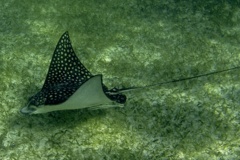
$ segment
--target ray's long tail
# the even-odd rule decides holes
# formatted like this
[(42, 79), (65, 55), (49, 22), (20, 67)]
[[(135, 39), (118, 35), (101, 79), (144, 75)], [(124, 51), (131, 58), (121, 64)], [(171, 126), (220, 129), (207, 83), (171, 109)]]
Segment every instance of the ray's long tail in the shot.
[(136, 90), (148, 88), (159, 86), (166, 84), (178, 82), (188, 80), (194, 79), (207, 76), (220, 73), (225, 72), (231, 71), (233, 70), (240, 69), (240, 66), (238, 66), (236, 67), (230, 68), (218, 71), (209, 72), (209, 73), (202, 74), (195, 76), (194, 76), (183, 78), (176, 79), (168, 81), (157, 83), (149, 85), (143, 86), (134, 87), (130, 87), (126, 88), (118, 89), (115, 88), (114, 92), (117, 94), (118, 93), (122, 93)]

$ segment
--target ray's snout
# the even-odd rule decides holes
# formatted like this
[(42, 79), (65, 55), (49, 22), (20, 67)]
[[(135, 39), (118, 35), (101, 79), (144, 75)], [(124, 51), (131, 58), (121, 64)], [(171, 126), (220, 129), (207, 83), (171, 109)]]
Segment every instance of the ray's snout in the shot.
[(36, 109), (32, 107), (28, 106), (26, 106), (24, 107), (19, 111), (23, 114), (32, 114)]

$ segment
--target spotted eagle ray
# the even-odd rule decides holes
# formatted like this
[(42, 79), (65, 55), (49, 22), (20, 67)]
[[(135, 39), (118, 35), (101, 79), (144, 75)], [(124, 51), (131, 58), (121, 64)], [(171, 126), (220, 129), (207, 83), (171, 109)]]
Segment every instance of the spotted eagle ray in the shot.
[(26, 107), (21, 109), (21, 113), (31, 114), (44, 113), (59, 110), (67, 110), (85, 108), (101, 108), (114, 106), (125, 103), (126, 99), (126, 96), (120, 93), (116, 93), (115, 89), (109, 90), (102, 82), (102, 75), (92, 75), (84, 66), (80, 61), (74, 52), (71, 42), (67, 31), (61, 37), (55, 49), (45, 81), (43, 86), (41, 90), (33, 96), (30, 99)]
[(21, 109), (21, 113), (26, 114), (35, 114), (44, 113), (61, 110), (71, 110), (76, 109), (89, 108), (98, 109), (111, 107), (122, 106), (126, 101), (126, 97), (123, 93), (128, 91), (142, 89), (180, 81), (193, 79), (218, 73), (229, 71), (235, 69), (239, 69), (240, 67), (236, 67), (219, 71), (212, 72), (191, 77), (168, 81), (140, 87), (131, 87), (119, 89), (115, 88), (109, 90), (102, 82), (102, 75), (92, 75), (85, 67), (80, 61), (73, 50), (68, 32), (65, 32), (61, 37), (56, 46), (45, 81), (43, 86), (41, 90), (30, 98), (27, 106)]

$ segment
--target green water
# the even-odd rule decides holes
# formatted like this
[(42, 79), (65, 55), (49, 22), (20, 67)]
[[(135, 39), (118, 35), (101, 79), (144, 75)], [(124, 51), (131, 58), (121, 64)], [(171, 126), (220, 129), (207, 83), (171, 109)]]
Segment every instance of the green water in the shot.
[(215, 0), (207, 1), (147, 0), (128, 0), (124, 1), (110, 0), (101, 2), (96, 0), (85, 1), (81, 0), (58, 1), (2, 0), (0, 8), (0, 83), (0, 159), (37, 159), (125, 159), (236, 159), (240, 154), (239, 141), (240, 127), (239, 123), (240, 105), (239, 96), (240, 92), (239, 71), (237, 70), (193, 80), (164, 85), (156, 88), (127, 93), (128, 100), (124, 108), (116, 108), (101, 110), (84, 110), (55, 112), (47, 114), (27, 116), (20, 114), (19, 110), (26, 105), (28, 98), (38, 91), (42, 87), (55, 46), (62, 33), (69, 31), (73, 47), (81, 62), (94, 74), (103, 74), (103, 81), (110, 88), (115, 86), (119, 87), (142, 86), (154, 83), (192, 76), (218, 70), (239, 66), (240, 40), (240, 1), (219, 1)]

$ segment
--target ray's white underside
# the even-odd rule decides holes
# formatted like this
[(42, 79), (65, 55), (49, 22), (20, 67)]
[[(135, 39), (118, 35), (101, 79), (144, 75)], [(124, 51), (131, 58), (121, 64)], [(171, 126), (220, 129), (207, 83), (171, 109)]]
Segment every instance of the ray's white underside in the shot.
[[(21, 111), (30, 114), (37, 114), (50, 112), (54, 111), (65, 110), (70, 110), (88, 108), (93, 109), (97, 109), (113, 107), (119, 107), (123, 106), (123, 105), (116, 103), (107, 97), (103, 91), (102, 86), (102, 77), (101, 75), (97, 75), (91, 78), (82, 85), (79, 88), (69, 99), (62, 103), (55, 105), (44, 105), (36, 107), (37, 106), (30, 106), (24, 107)], [(36, 110), (32, 112), (28, 110), (30, 109), (28, 108), (35, 108)]]

